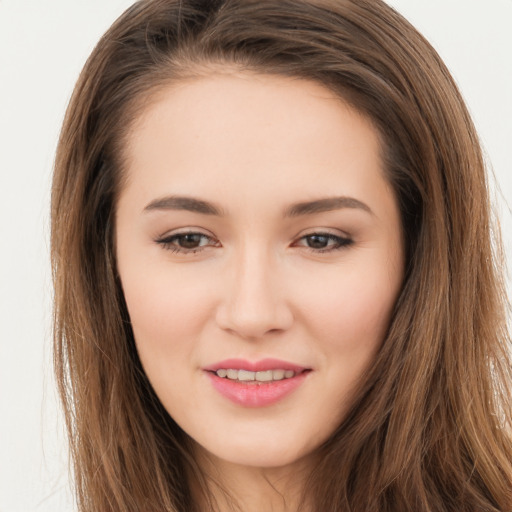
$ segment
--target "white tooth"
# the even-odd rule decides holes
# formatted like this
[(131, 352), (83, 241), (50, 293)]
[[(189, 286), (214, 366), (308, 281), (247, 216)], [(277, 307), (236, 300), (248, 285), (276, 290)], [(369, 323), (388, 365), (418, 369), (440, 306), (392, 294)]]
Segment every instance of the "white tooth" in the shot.
[(225, 369), (220, 369), (216, 371), (217, 376), (224, 378), (227, 376), (227, 370)]
[(294, 376), (295, 374), (295, 372), (291, 370), (286, 370), (284, 374), (285, 379), (286, 378), (290, 378)]
[(237, 380), (238, 378), (238, 370), (232, 369), (227, 369), (227, 377), (228, 379)]
[(281, 380), (284, 378), (285, 374), (285, 370), (279, 369), (275, 370), (273, 370), (273, 376), (272, 374), (273, 380)]
[(255, 379), (256, 373), (251, 371), (243, 370), (239, 370), (238, 373), (238, 380), (243, 381), (254, 381)]
[(267, 382), (273, 380), (273, 373), (272, 369), (267, 371), (260, 371), (256, 372), (256, 380), (262, 382)]

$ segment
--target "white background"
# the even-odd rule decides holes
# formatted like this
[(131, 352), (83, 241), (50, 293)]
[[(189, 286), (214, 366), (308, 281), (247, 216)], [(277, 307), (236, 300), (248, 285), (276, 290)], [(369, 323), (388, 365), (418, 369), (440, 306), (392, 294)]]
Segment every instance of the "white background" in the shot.
[[(74, 510), (67, 468), (66, 440), (55, 394), (50, 360), (51, 289), (48, 252), (50, 178), (56, 141), (66, 105), (79, 72), (96, 41), (120, 13), (131, 4), (132, 0), (0, 0), (0, 341), (0, 512), (69, 512)], [(508, 259), (512, 264), (512, 64), (512, 0), (392, 0), (392, 4), (426, 35), (451, 69), (469, 105), (500, 188), (497, 204), (506, 238)]]

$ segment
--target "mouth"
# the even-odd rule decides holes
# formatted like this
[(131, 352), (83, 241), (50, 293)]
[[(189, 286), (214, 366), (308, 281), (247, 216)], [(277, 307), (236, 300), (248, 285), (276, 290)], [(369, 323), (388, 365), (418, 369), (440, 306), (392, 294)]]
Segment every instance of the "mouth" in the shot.
[(271, 359), (267, 359), (256, 362), (232, 359), (219, 362), (203, 369), (209, 377), (214, 389), (233, 403), (245, 407), (262, 407), (271, 405), (282, 400), (298, 388), (305, 380), (308, 374), (312, 372), (311, 368), (302, 367), (288, 362)]

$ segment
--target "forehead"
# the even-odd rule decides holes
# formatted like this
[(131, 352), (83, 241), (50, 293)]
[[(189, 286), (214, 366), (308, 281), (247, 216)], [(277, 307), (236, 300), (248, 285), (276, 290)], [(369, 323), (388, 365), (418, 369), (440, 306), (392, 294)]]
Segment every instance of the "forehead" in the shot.
[(346, 191), (355, 194), (378, 179), (383, 180), (378, 133), (371, 123), (327, 88), (315, 82), (300, 79), (243, 72), (209, 75), (171, 85), (159, 91), (131, 128), (125, 150), (127, 182), (149, 196), (163, 192), (226, 195), (233, 189), (241, 202), (259, 192), (277, 200), (299, 194), (324, 195), (328, 192), (343, 195)]

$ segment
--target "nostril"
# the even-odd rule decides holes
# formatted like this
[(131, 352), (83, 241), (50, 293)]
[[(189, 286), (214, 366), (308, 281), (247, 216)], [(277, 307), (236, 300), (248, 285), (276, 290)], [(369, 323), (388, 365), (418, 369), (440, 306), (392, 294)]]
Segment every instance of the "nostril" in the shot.
[(283, 310), (285, 308), (273, 308), (266, 311), (260, 311), (259, 315), (252, 311), (242, 311), (238, 308), (220, 310), (217, 315), (216, 321), (218, 326), (225, 331), (245, 339), (255, 341), (261, 338), (271, 335), (275, 336), (289, 329), (293, 322), (292, 314)]

